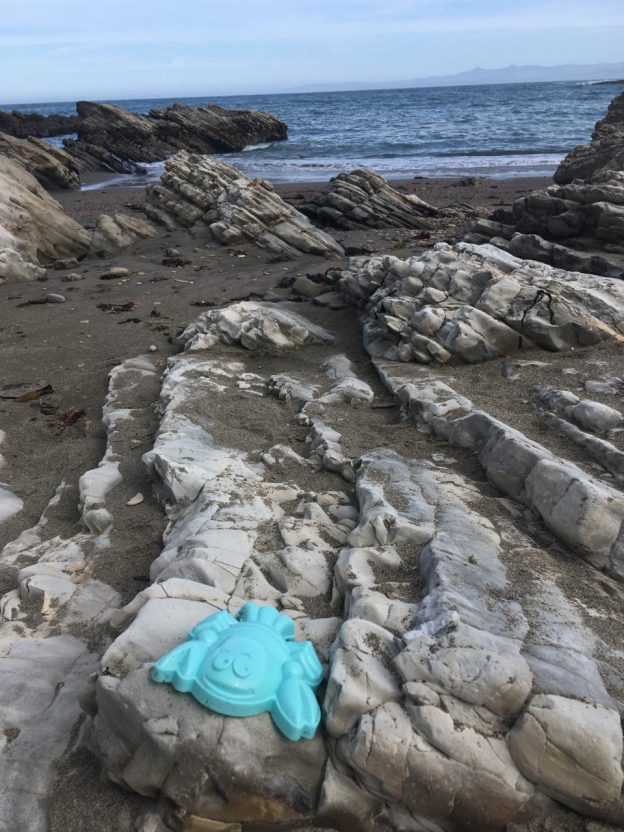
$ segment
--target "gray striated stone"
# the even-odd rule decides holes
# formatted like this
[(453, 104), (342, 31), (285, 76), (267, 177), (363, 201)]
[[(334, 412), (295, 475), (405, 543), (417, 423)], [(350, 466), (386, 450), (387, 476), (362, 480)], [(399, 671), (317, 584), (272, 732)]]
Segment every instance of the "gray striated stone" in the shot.
[(405, 195), (390, 187), (384, 178), (371, 170), (355, 170), (348, 173), (342, 173), (331, 179), (327, 188), (302, 207), (302, 212), (319, 224), (350, 230), (366, 228), (405, 228), (428, 229), (432, 227), (422, 218), (434, 216), (439, 210), (413, 195)]
[(594, 344), (606, 339), (622, 340), (624, 305), (617, 281), (607, 278), (566, 273), (532, 261), (521, 261), (491, 246), (477, 246), (461, 243), (453, 248), (440, 248), (405, 261), (390, 257), (373, 258), (367, 263), (357, 260), (351, 262), (340, 282), (341, 291), (360, 306), (364, 300), (363, 337), (365, 348), (374, 357), (428, 364), (447, 363), (452, 360), (474, 363), (510, 355), (533, 345), (552, 350), (563, 350), (574, 346)]
[(233, 245), (252, 243), (273, 253), (293, 257), (303, 254), (340, 257), (344, 253), (342, 247), (329, 235), (315, 228), (306, 217), (283, 201), (267, 180), (251, 180), (235, 168), (211, 157), (181, 152), (167, 160), (161, 183), (147, 189), (145, 211), (148, 218), (169, 228), (182, 227), (199, 236), (211, 236), (224, 244)]
[(397, 651), (395, 640), (391, 633), (378, 625), (359, 619), (350, 619), (343, 624), (332, 652), (330, 673), (324, 703), (325, 725), (331, 735), (339, 737), (352, 730), (362, 715), (373, 710), (380, 704), (391, 701), (398, 702), (402, 698), (399, 679), (392, 666), (392, 661)]
[(261, 818), (268, 823), (301, 818), (313, 810), (318, 802), (326, 756), (323, 740), (318, 734), (314, 739), (292, 743), (276, 731), (268, 714), (242, 719), (227, 718), (204, 709), (189, 696), (182, 696), (168, 686), (154, 684), (149, 677), (148, 665), (121, 679), (101, 676), (97, 685), (97, 713), (93, 726), (93, 739), (112, 779), (144, 795), (164, 794), (191, 814), (223, 821), (256, 821)]

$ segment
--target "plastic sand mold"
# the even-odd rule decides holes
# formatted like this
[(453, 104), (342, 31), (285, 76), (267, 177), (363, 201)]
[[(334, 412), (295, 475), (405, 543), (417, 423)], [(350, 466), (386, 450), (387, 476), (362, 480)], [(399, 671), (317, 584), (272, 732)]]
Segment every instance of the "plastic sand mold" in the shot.
[(177, 691), (189, 693), (203, 706), (223, 715), (239, 717), (253, 716), (268, 711), (277, 727), (290, 741), (313, 737), (322, 715), (314, 692), (325, 674), (311, 641), (296, 642), (294, 621), (271, 607), (247, 602), (235, 617), (224, 610), (209, 616), (191, 629), (187, 640), (163, 656), (152, 669), (153, 681), (171, 684)]

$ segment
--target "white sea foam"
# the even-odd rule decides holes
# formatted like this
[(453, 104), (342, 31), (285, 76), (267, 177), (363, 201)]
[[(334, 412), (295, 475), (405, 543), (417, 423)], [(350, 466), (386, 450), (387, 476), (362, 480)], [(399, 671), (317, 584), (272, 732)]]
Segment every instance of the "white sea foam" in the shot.
[(264, 143), (254, 144), (248, 145), (244, 147), (242, 152), (252, 152), (257, 150), (261, 150), (270, 148), (273, 144), (273, 142), (266, 142)]

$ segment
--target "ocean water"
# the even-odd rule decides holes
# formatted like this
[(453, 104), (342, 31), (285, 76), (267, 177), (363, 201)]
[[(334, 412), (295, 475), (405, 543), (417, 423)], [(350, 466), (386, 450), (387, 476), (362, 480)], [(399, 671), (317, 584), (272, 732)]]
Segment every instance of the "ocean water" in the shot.
[[(611, 99), (624, 88), (622, 83), (557, 82), (553, 83), (469, 86), (363, 91), (117, 101), (113, 102), (139, 113), (167, 106), (177, 100), (196, 106), (213, 102), (223, 106), (267, 110), (284, 120), (289, 126), (289, 141), (253, 145), (238, 153), (219, 156), (252, 176), (261, 176), (276, 182), (324, 181), (340, 172), (358, 167), (372, 168), (388, 178), (479, 176), (504, 177), (552, 174), (561, 159), (573, 147), (588, 140), (596, 121), (604, 115)], [(71, 114), (75, 112), (73, 101), (56, 103), (1, 106), (48, 114), (52, 113)], [(150, 165), (147, 177), (137, 180), (137, 184), (160, 177), (162, 164)], [(128, 185), (133, 180), (121, 176), (118, 181)], [(60, 145), (61, 138), (50, 140)]]

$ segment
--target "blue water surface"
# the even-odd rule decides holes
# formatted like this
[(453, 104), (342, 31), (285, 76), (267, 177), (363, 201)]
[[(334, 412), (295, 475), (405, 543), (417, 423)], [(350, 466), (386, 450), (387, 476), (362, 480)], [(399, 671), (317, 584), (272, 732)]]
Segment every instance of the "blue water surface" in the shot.
[[(139, 113), (167, 106), (177, 100), (196, 106), (214, 102), (223, 106), (267, 110), (284, 120), (289, 126), (289, 140), (252, 146), (239, 153), (221, 156), (251, 176), (261, 176), (277, 182), (326, 180), (340, 171), (369, 166), (389, 178), (415, 177), (551, 175), (564, 155), (572, 148), (590, 138), (595, 122), (605, 114), (609, 102), (624, 86), (616, 83), (559, 82), (549, 83), (417, 88), (389, 90), (117, 101), (113, 102)], [(0, 106), (7, 111), (13, 108), (45, 114), (74, 114), (74, 102)], [(153, 164), (148, 178), (158, 178), (163, 166)], [(50, 140), (60, 145), (60, 137)]]

